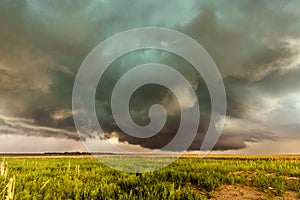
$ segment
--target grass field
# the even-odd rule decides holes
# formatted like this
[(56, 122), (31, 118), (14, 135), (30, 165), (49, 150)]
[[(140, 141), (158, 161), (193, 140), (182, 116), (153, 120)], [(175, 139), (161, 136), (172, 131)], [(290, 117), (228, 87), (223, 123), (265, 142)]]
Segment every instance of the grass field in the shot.
[[(4, 159), (0, 167), (0, 199), (5, 199), (9, 200), (16, 199), (109, 199), (221, 199), (300, 199), (300, 157), (294, 156), (279, 156), (275, 157), (267, 156), (211, 156), (204, 158), (199, 158), (189, 155), (181, 158), (169, 166), (159, 170), (142, 174), (121, 172), (110, 168), (100, 163), (98, 160), (88, 156), (82, 157), (8, 157)], [(168, 157), (156, 157), (158, 162)]]

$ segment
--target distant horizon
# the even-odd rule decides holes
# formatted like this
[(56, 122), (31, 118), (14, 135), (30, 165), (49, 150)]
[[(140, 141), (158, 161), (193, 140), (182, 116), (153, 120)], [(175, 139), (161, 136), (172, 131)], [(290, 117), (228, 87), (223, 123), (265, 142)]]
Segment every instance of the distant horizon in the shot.
[[(30, 136), (22, 137), (24, 136), (18, 136), (6, 135), (7, 137), (0, 135), (0, 141), (6, 141), (6, 143), (0, 146), (0, 153), (33, 153), (56, 152), (89, 152), (80, 141), (76, 141), (68, 139), (59, 139), (52, 137), (46, 138), (42, 137)], [(224, 154), (228, 154), (263, 155), (272, 155), (300, 154), (299, 145), (300, 147), (300, 142), (290, 140), (289, 142), (273, 141), (269, 141), (252, 143), (248, 143), (245, 148), (241, 149), (233, 150), (223, 150), (213, 151), (210, 153)], [(120, 146), (122, 148), (126, 148), (130, 147), (131, 150), (137, 152), (141, 151), (145, 151), (145, 149), (141, 149), (138, 145), (133, 145), (129, 146), (128, 144)], [(100, 150), (104, 147), (98, 147), (100, 152), (112, 152), (109, 150)], [(32, 141), (35, 141), (35, 145), (32, 145)], [(192, 150), (188, 152), (200, 152)]]
[[(85, 156), (110, 155), (114, 156), (114, 155), (118, 156), (119, 155), (135, 155), (139, 156), (146, 155), (150, 155), (165, 156), (170, 155), (189, 156), (187, 155), (195, 156), (199, 156), (204, 155), (204, 157), (202, 158), (209, 157), (219, 157), (217, 156), (224, 157), (235, 157), (233, 156), (242, 157), (265, 157), (267, 158), (271, 156), (278, 157), (276, 156), (283, 157), (291, 157), (296, 156), (296, 157), (300, 156), (300, 153), (282, 154), (281, 153), (275, 154), (246, 154), (226, 153), (214, 151), (213, 151), (208, 154), (204, 154), (193, 152), (178, 153), (174, 152), (158, 153), (134, 153), (136, 152), (128, 153), (123, 153), (103, 152), (10, 152), (12, 153), (6, 152), (0, 152), (0, 156), (20, 155), (20, 156), (24, 155), (24, 156), (28, 155), (47, 156), (58, 155), (65, 156), (63, 155), (69, 156), (73, 156), (80, 155)], [(6, 157), (2, 157), (2, 159), (4, 158)]]

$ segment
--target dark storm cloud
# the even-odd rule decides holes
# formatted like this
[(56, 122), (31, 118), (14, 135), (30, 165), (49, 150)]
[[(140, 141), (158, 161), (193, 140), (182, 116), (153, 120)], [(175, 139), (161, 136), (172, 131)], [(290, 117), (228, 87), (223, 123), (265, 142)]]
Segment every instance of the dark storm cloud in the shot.
[(185, 26), (183, 26), (181, 30), (194, 38), (202, 44), (210, 54), (220, 68), (221, 73), (224, 77), (233, 76), (254, 81), (258, 80), (278, 69), (287, 67), (286, 63), (279, 63), (292, 57), (295, 53), (286, 43), (285, 39), (299, 36), (299, 14), (291, 13), (284, 9), (291, 1), (244, 1), (232, 4), (223, 1), (213, 2), (210, 3), (206, 3), (200, 7), (200, 14), (190, 23)]
[[(0, 4), (0, 114), (7, 118), (10, 116), (21, 119), (30, 119), (31, 121), (7, 123), (4, 119), (0, 119), (1, 133), (34, 134), (43, 136), (64, 137), (77, 139), (71, 112), (72, 88), (76, 73), (82, 61), (94, 46), (113, 34), (132, 28), (150, 26), (173, 28), (187, 34), (202, 44), (215, 61), (224, 78), (228, 99), (228, 122), (218, 143), (215, 148), (223, 150), (244, 148), (247, 142), (251, 142), (277, 138), (275, 129), (269, 128), (278, 121), (265, 116), (272, 112), (284, 113), (285, 106), (278, 111), (279, 102), (286, 100), (279, 99), (298, 92), (299, 85), (300, 23), (299, 2), (295, 1), (257, 1), (253, 0), (241, 1), (234, 0), (230, 1), (117, 1), (95, 0), (86, 2), (82, 1), (13, 1), (3, 0)], [(99, 84), (100, 89), (96, 96), (96, 106), (98, 115), (107, 135), (118, 135), (120, 142), (127, 142), (149, 148), (160, 148), (169, 142), (176, 133), (180, 117), (177, 100), (170, 92), (163, 88), (151, 86), (140, 89), (132, 98), (131, 113), (134, 120), (141, 125), (149, 123), (148, 108), (155, 103), (162, 103), (169, 112), (167, 124), (158, 135), (147, 139), (139, 139), (131, 137), (119, 130), (115, 123), (110, 111), (110, 95), (116, 81), (129, 69), (139, 64), (150, 62), (160, 62), (173, 67), (185, 75), (197, 93), (201, 110), (201, 121), (198, 135), (191, 147), (198, 151), (208, 126), (210, 115), (210, 100), (206, 87), (201, 78), (186, 61), (173, 55), (161, 52), (142, 51), (129, 54), (113, 63)], [(249, 124), (254, 127), (246, 129)], [(187, 95), (187, 103), (190, 103)]]

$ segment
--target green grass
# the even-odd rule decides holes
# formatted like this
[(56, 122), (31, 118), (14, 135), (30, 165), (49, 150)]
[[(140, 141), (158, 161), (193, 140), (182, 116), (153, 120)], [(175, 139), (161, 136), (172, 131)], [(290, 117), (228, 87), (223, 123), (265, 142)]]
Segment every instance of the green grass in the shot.
[[(16, 183), (15, 184), (14, 199), (86, 199), (206, 199), (211, 196), (211, 192), (222, 185), (227, 184), (239, 184), (253, 186), (274, 196), (282, 196), (286, 190), (300, 192), (300, 160), (297, 158), (279, 158), (281, 159), (255, 158), (181, 158), (169, 166), (156, 171), (140, 174), (122, 172), (114, 170), (104, 165), (97, 160), (88, 157), (82, 158), (78, 157), (62, 158), (40, 158), (6, 158), (9, 170), (6, 178), (0, 175), (0, 198), (5, 198), (6, 192), (5, 188), (8, 182), (8, 178), (15, 176)], [(155, 159), (169, 159), (159, 157)]]

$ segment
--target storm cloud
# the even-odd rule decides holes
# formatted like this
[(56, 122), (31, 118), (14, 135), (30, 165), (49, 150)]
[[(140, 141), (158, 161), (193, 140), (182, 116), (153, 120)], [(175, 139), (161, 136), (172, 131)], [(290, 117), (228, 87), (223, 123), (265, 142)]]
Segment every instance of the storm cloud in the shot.
[[(300, 91), (300, 16), (299, 12), (300, 2), (296, 0), (247, 0), (243, 1), (233, 0), (220, 1), (202, 0), (173, 1), (93, 0), (87, 2), (77, 0), (55, 1), (17, 1), (1, 0), (0, 8), (0, 134), (63, 138), (79, 140), (74, 124), (72, 114), (72, 90), (77, 71), (87, 55), (100, 42), (114, 34), (133, 28), (146, 27), (164, 27), (174, 29), (186, 34), (194, 39), (204, 47), (216, 63), (224, 80), (227, 96), (227, 112), (226, 123), (215, 150), (245, 149), (249, 143), (254, 143), (295, 138), (300, 141)], [(150, 138), (142, 139), (130, 136), (119, 129), (114, 120), (110, 106), (111, 93), (116, 83), (122, 75), (135, 66), (145, 63), (156, 62), (171, 66), (185, 76), (197, 94), (201, 112), (201, 119), (197, 136), (189, 150), (199, 150), (207, 130), (210, 118), (210, 97), (203, 79), (189, 63), (176, 55), (156, 50), (142, 50), (129, 53), (116, 60), (104, 74), (99, 83), (96, 95), (96, 108), (100, 124), (103, 126), (105, 138), (117, 138), (118, 142), (123, 144), (138, 145), (145, 148), (154, 149), (164, 147), (176, 134), (180, 120), (180, 111), (177, 99), (168, 89), (155, 85), (148, 85), (138, 89), (134, 94), (130, 103), (130, 112), (134, 121), (140, 125), (147, 125), (149, 121), (148, 111), (151, 105), (159, 103), (165, 107), (168, 112), (168, 119), (163, 129), (156, 135)], [(186, 92), (186, 104), (193, 103)]]

